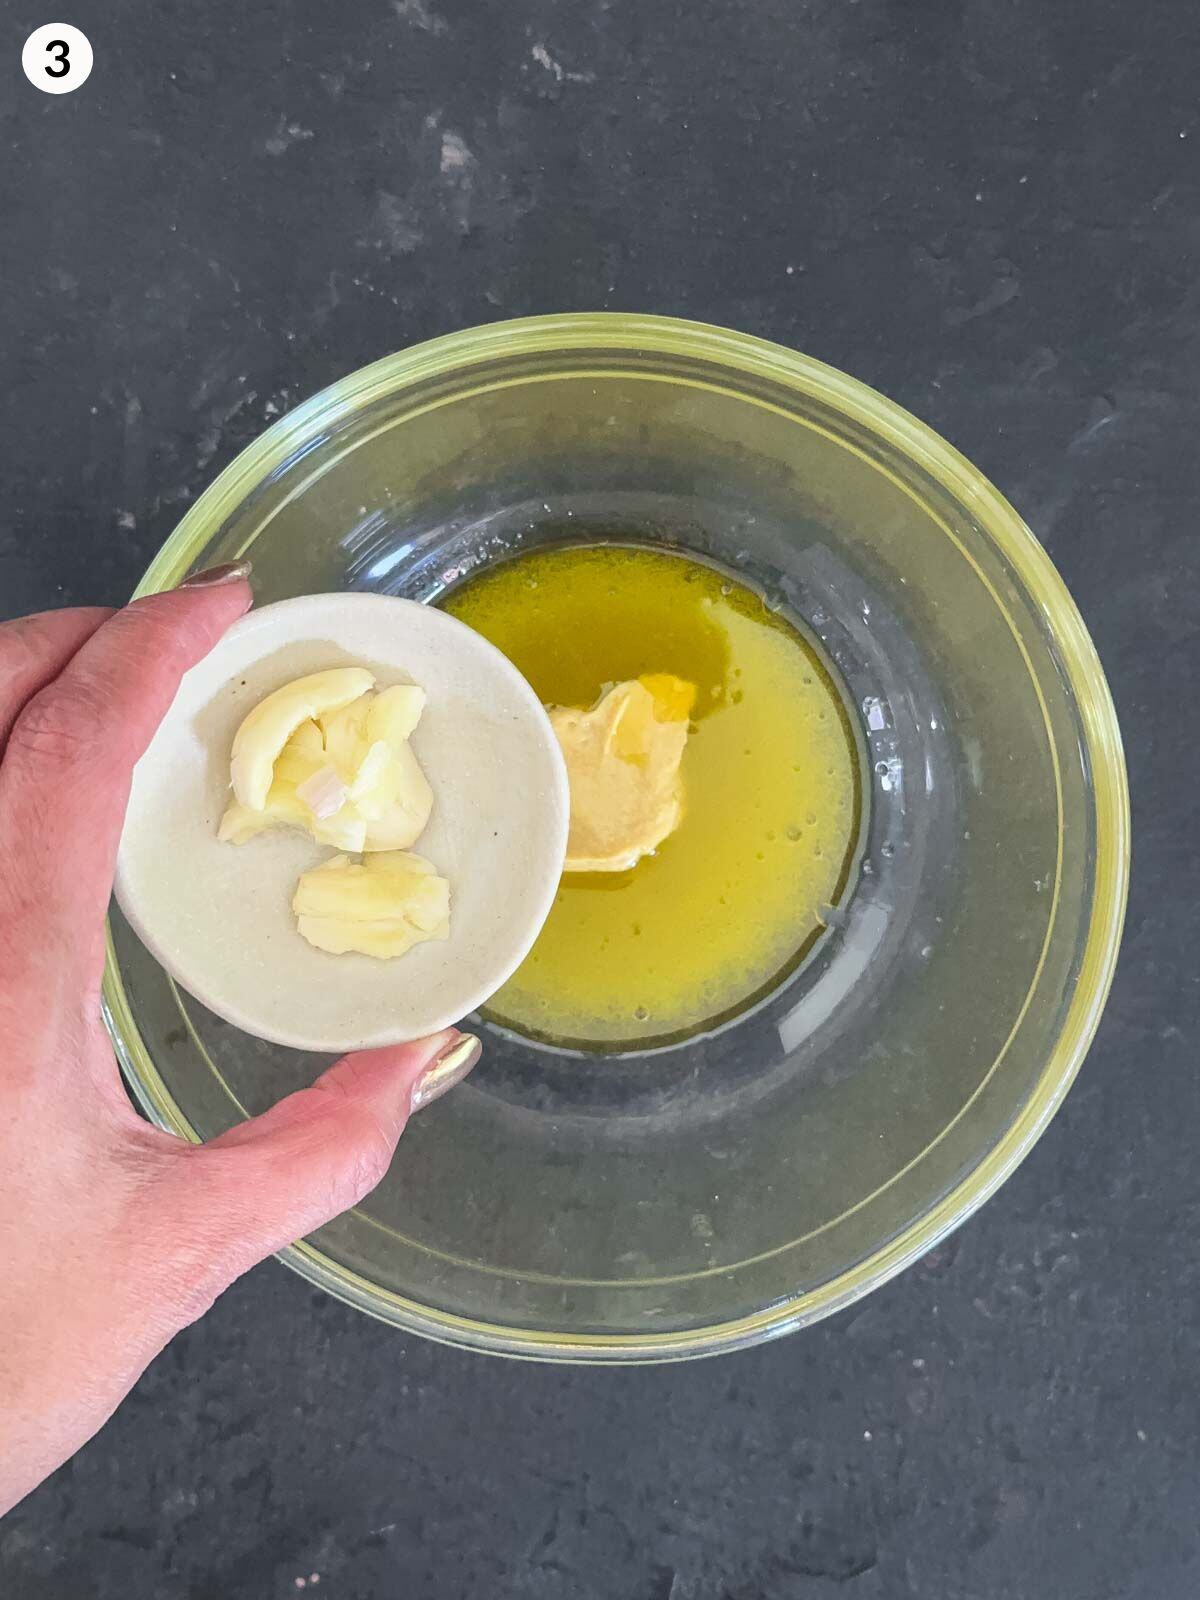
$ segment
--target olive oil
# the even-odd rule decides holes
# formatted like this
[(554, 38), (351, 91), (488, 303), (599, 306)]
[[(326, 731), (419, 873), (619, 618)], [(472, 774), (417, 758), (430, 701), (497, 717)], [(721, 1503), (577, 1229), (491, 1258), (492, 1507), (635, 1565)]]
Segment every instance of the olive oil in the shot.
[(713, 567), (680, 554), (630, 544), (546, 546), (485, 570), (447, 598), (446, 608), (494, 642), (518, 666), (546, 705), (590, 707), (608, 685), (649, 673), (671, 673), (696, 685), (697, 694), (683, 764), (685, 811), (677, 830), (629, 872), (564, 875), (553, 910), (530, 956), (489, 1005), (489, 1014), (510, 1027), (544, 1038), (610, 1048), (684, 1035), (742, 1008), (790, 969), (823, 929), (822, 913), (844, 893), (859, 830), (860, 758), (843, 697), (807, 638), (752, 591)]

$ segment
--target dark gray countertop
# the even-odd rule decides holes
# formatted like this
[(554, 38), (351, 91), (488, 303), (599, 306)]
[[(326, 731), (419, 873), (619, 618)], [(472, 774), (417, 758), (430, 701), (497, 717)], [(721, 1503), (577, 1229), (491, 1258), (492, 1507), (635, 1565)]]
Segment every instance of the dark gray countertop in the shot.
[(0, 1590), (8, 1600), (278, 1600), (308, 1591), (337, 1600), (580, 1596), (602, 1600), (1043, 1600), (1188, 1600), (1200, 1591), (1200, 1266), (1196, 802), (1200, 673), (1199, 15), (1185, 0), (925, 0), (303, 0), (242, 6), (79, 0), (67, 10), (96, 48), (92, 80), (69, 97), (40, 96), (19, 73), (20, 42), (56, 10), (16, 0), (0, 33), (0, 613), (123, 597), (195, 494), (277, 413), (359, 364), (427, 335), (502, 316), (569, 308), (655, 309), (730, 324), (803, 349), (872, 383), (930, 422), (989, 473), (1035, 526), (1076, 595), (1110, 674), (1129, 753), (1138, 846), (1124, 955), (1101, 1033), (1063, 1112), (1004, 1191), (933, 1256), (848, 1313), (766, 1349), (676, 1369), (554, 1370), (489, 1361), (406, 1340), (330, 1301), (272, 1263), (250, 1274), (161, 1358), (107, 1429), (0, 1526)]

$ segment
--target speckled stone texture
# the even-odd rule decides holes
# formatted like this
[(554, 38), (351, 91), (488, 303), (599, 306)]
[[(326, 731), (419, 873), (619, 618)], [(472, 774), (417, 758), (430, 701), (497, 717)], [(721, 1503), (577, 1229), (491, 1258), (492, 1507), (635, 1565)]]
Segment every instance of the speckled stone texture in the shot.
[(1076, 595), (1110, 673), (1129, 751), (1138, 843), (1125, 953), (1099, 1039), (1063, 1112), (1007, 1188), (938, 1252), (856, 1309), (770, 1348), (685, 1368), (546, 1371), (410, 1342), (320, 1296), (273, 1263), (256, 1270), (161, 1358), (105, 1432), (0, 1526), (0, 1593), (14, 1600), (489, 1600), (504, 1596), (639, 1600), (1186, 1600), (1200, 1592), (1200, 1214), (1196, 811), (1200, 674), (1200, 328), (1197, 311), (1200, 18), (1185, 1), (1064, 0), (298, 0), (250, 5), (78, 0), (66, 9), (96, 48), (92, 80), (71, 97), (37, 95), (16, 67), (24, 34), (55, 12), (15, 0), (0, 32), (0, 611), (121, 598), (195, 494), (274, 416), (346, 371), (407, 342), (486, 319), (562, 308), (654, 309), (731, 324), (803, 349), (867, 380), (927, 420), (982, 466), (1034, 524)]

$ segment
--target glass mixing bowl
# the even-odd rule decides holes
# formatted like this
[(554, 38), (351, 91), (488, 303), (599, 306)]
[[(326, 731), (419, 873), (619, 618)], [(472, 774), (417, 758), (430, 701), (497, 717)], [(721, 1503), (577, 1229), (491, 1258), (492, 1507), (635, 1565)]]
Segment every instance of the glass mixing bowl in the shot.
[[(1119, 733), (1105, 681), (1080, 617), (1042, 548), (995, 489), (929, 429), (860, 383), (792, 352), (720, 329), (656, 318), (591, 315), (541, 318), (466, 331), (393, 356), (347, 378), (283, 418), (236, 460), (194, 506), (147, 572), (139, 593), (174, 586), (188, 570), (250, 554), (259, 601), (349, 587), (435, 600), (480, 566), (552, 538), (619, 538), (681, 548), (726, 567), (819, 639), (857, 717), (866, 805), (851, 885), (822, 939), (774, 991), (703, 1035), (645, 1052), (601, 1056), (528, 1041), (485, 1022), (486, 1057), (469, 1082), (413, 1121), (388, 1179), (358, 1208), (282, 1254), (308, 1280), (400, 1327), (464, 1346), (547, 1359), (616, 1361), (676, 1358), (734, 1348), (798, 1327), (849, 1303), (927, 1250), (985, 1199), (1022, 1159), (1060, 1102), (1095, 1031), (1116, 958), (1128, 877), (1128, 799)], [(114, 912), (104, 998), (109, 1026), (132, 1091), (152, 1119), (190, 1139), (209, 1138), (310, 1080), (324, 1062), (241, 1035), (175, 988)]]

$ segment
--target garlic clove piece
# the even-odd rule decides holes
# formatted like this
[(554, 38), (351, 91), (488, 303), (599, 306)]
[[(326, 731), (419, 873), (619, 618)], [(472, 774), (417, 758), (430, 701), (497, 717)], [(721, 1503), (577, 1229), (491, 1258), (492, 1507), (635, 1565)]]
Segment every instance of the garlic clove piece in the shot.
[(332, 669), (297, 679), (264, 698), (244, 719), (234, 737), (231, 760), (231, 781), (237, 801), (255, 811), (262, 811), (266, 805), (277, 760), (300, 724), (326, 716), (356, 701), (374, 687), (374, 675), (362, 667)]
[(405, 850), (419, 838), (428, 823), (433, 808), (433, 792), (426, 776), (410, 746), (405, 743), (392, 750), (392, 756), (399, 779), (399, 786), (392, 802), (379, 817), (367, 821), (364, 850), (373, 852), (382, 851)]
[(414, 685), (394, 685), (379, 692), (368, 705), (366, 731), (369, 741), (384, 741), (395, 748), (405, 743), (416, 729), (424, 710), (427, 698), (424, 690)]
[(357, 952), (385, 959), (404, 954), (417, 943), (447, 938), (449, 923), (449, 884), (425, 858), (402, 851), (375, 854), (356, 864), (342, 854), (300, 876), (292, 903), (301, 935), (316, 947), (334, 954)]

